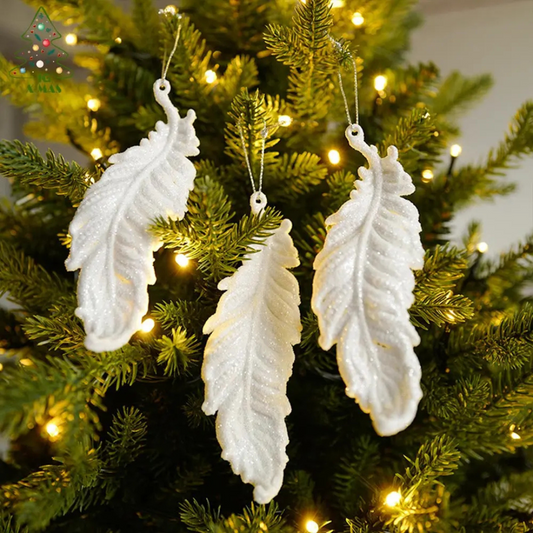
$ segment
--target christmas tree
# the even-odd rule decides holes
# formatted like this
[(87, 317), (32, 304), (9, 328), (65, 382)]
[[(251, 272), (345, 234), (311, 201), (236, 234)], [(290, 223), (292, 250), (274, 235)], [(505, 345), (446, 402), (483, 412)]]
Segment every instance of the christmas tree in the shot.
[(24, 40), (29, 42), (31, 49), (21, 51), (18, 58), (22, 61), (19, 67), (12, 70), (10, 74), (14, 77), (32, 77), (35, 73), (40, 73), (46, 76), (50, 74), (56, 77), (69, 77), (71, 74), (69, 69), (65, 67), (64, 60), (69, 55), (54, 42), (61, 38), (61, 34), (57, 31), (44, 8), (40, 6), (32, 22), (26, 31), (22, 36)]
[[(0, 90), (10, 101), (33, 115), (25, 130), (31, 137), (73, 145), (92, 162), (82, 166), (50, 151), (43, 156), (31, 142), (0, 141), (0, 173), (11, 179), (13, 200), (0, 206), (0, 289), (15, 305), (1, 309), (0, 431), (10, 447), (0, 463), (0, 532), (28, 532), (310, 532), (523, 532), (533, 530), (533, 310), (522, 289), (533, 277), (532, 240), (509, 244), (509, 251), (496, 260), (485, 258), (478, 225), (472, 224), (460, 247), (449, 243), (449, 222), (467, 204), (512, 191), (504, 171), (533, 150), (533, 101), (520, 107), (501, 141), (479, 165), (460, 166), (457, 149), (447, 152), (458, 132), (452, 114), (482, 96), (491, 86), (490, 76), (441, 75), (434, 64), (407, 65), (404, 59), (411, 30), (419, 24), (415, 0), (220, 0), (184, 1), (159, 13), (150, 0), (135, 0), (129, 15), (108, 0), (42, 0), (53, 21), (76, 25), (79, 41), (94, 47), (73, 57), (88, 74), (86, 82), (62, 81), (61, 99), (30, 93), (17, 80), (17, 66), (0, 55)], [(311, 307), (315, 261), (331, 228), (324, 221), (344, 204), (369, 173), (357, 173), (366, 160), (345, 139), (346, 109), (339, 83), (340, 71), (349, 111), (354, 118), (354, 65), (358, 76), (359, 125), (382, 159), (392, 145), (417, 190), (407, 198), (419, 209), (425, 255), (417, 271), (408, 318), (421, 338), (415, 352), (422, 368), (421, 399), (414, 422), (393, 436), (378, 436), (370, 417), (346, 393), (333, 348), (325, 352), (319, 345), (319, 323)], [(139, 144), (165, 115), (152, 91), (178, 38), (166, 77), (172, 88), (170, 97), (182, 116), (194, 108), (201, 155), (192, 158), (197, 173), (183, 220), (155, 217), (148, 230), (162, 245), (155, 254), (156, 283), (149, 286), (149, 310), (139, 331), (120, 349), (98, 353), (86, 349), (84, 324), (77, 316), (77, 276), (64, 268), (73, 240), (68, 227), (88, 189), (119, 163), (109, 157)], [(253, 486), (243, 483), (222, 457), (214, 417), (204, 414), (205, 389), (201, 371), (207, 339), (203, 328), (221, 300), (219, 282), (257, 259), (278, 228), (286, 230), (289, 218), (299, 262), (284, 260), (299, 283), (302, 330), (287, 391), (289, 401), (287, 463), (280, 493), (268, 504), (253, 503)], [(268, 206), (259, 216), (250, 214), (251, 187), (246, 157), (253, 177), (263, 173)], [(282, 304), (270, 309), (281, 333), (291, 323)], [(393, 340), (401, 335), (394, 320), (381, 317)], [(272, 374), (260, 371), (256, 386), (262, 386)], [(398, 241), (398, 255), (410, 248)], [(227, 396), (238, 396), (233, 382)], [(43, 32), (56, 31), (45, 22)]]

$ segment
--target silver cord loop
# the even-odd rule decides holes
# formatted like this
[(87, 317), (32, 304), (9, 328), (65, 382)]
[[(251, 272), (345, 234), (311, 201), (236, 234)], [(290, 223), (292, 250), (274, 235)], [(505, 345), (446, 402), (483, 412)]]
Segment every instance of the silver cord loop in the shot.
[[(162, 66), (162, 74), (161, 79), (164, 81), (166, 78), (167, 73), (173, 57), (176, 51), (180, 36), (182, 27), (181, 22), (182, 14), (177, 14), (176, 16), (180, 22), (179, 23), (173, 47), (167, 60), (166, 55), (166, 49), (164, 56)], [(161, 10), (159, 14), (162, 14)]]
[[(352, 122), (348, 102), (342, 78), (341, 66), (339, 67), (338, 74), (339, 84), (344, 104), (349, 126), (358, 125), (359, 123), (359, 111), (358, 88), (357, 65), (356, 61), (351, 52), (347, 51), (348, 54), (353, 66), (354, 76), (354, 92), (355, 114), (355, 122)], [(339, 52), (343, 51), (341, 43), (330, 37), (331, 40)]]
[(261, 132), (262, 141), (261, 150), (260, 167), (259, 184), (257, 189), (255, 185), (255, 181), (251, 164), (248, 151), (246, 147), (246, 143), (241, 120), (237, 123), (243, 151), (252, 188), (254, 194), (262, 193), (264, 170), (264, 166), (266, 142), (268, 136), (269, 130), (264, 119), (264, 126)]

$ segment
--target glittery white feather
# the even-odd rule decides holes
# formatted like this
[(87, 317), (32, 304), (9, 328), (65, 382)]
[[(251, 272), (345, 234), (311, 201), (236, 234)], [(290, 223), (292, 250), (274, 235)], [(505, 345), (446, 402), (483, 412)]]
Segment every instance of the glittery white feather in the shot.
[(292, 226), (288, 219), (263, 242), (252, 247), (259, 251), (248, 255), (240, 268), (230, 277), (220, 282), (219, 289), (224, 291), (215, 313), (204, 325), (204, 334), (211, 334), (206, 346), (202, 375), (206, 386), (206, 398), (202, 408), (209, 416), (218, 411), (216, 424), (217, 436), (222, 449), (222, 457), (231, 463), (234, 472), (246, 482), (255, 485), (254, 498), (258, 503), (266, 503), (276, 496), (282, 485), (284, 468), (288, 460), (285, 450), (288, 443), (288, 435), (284, 418), (292, 411), (286, 395), (287, 382), (292, 372), (294, 354), (292, 346), (300, 342), (299, 288), (296, 278), (287, 269), (299, 266), (298, 254), (289, 233)]
[(196, 172), (193, 164), (186, 156), (198, 155), (199, 144), (193, 125), (196, 115), (191, 109), (183, 120), (169, 99), (170, 83), (159, 79), (154, 85), (154, 97), (166, 112), (168, 123), (158, 122), (154, 130), (139, 144), (109, 158), (110, 165), (99, 181), (90, 187), (78, 208), (69, 230), (72, 240), (70, 255), (66, 262), (67, 270), (80, 270), (78, 285), (78, 307), (75, 314), (84, 321), (86, 335), (85, 344), (88, 349), (98, 352), (121, 348), (139, 328), (148, 308), (147, 285), (155, 283), (155, 272), (153, 266), (153, 253), (161, 244), (148, 231), (149, 225), (158, 216), (180, 219), (184, 216), (189, 193), (192, 189)]
[(402, 196), (412, 194), (415, 189), (411, 179), (398, 161), (398, 150), (391, 145), (385, 158), (380, 157), (375, 146), (365, 144), (363, 130), (358, 126), (347, 128), (346, 135), (352, 148), (362, 153), (369, 163), (369, 168), (361, 167), (358, 172), (362, 181), (357, 181), (348, 201), (333, 215), (325, 221), (329, 229), (323, 250), (316, 257), (314, 267), (316, 271), (313, 286), (312, 307), (319, 320), (320, 335), (319, 343), (326, 351), (337, 343), (337, 358), (340, 372), (345, 382), (347, 395), (356, 399), (364, 412), (369, 412), (376, 430), (380, 435), (392, 435), (406, 428), (414, 419), (422, 394), (420, 386), (421, 369), (413, 348), (421, 342), (414, 326), (410, 323), (408, 310), (413, 302), (414, 277), (412, 269), (422, 269), (424, 253), (419, 234), (421, 230), (417, 208)]

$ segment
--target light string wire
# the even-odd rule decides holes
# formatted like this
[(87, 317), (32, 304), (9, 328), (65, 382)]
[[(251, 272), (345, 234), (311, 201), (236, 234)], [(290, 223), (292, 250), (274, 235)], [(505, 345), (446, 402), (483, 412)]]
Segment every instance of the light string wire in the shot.
[[(179, 22), (173, 47), (167, 59), (166, 56), (166, 46), (165, 49), (164, 56), (162, 66), (162, 75), (161, 79), (164, 81), (166, 80), (166, 76), (172, 60), (177, 48), (181, 33), (182, 26), (181, 22), (182, 16), (180, 13), (175, 15)], [(159, 14), (167, 15), (169, 13), (164, 10), (160, 10)]]
[[(345, 110), (349, 126), (358, 125), (359, 123), (359, 110), (358, 87), (357, 64), (353, 54), (348, 50), (347, 53), (353, 66), (354, 78), (354, 91), (355, 113), (355, 122), (352, 122), (349, 106), (342, 78), (341, 68), (339, 65), (338, 76), (339, 84), (345, 108)], [(329, 37), (340, 55), (344, 51), (341, 43), (337, 41), (332, 37)]]
[(264, 126), (261, 132), (262, 141), (261, 148), (259, 185), (256, 190), (255, 181), (249, 155), (247, 148), (241, 119), (237, 123), (242, 147), (246, 163), (252, 188), (254, 194), (262, 192), (263, 182), (266, 141), (268, 136), (269, 130), (266, 124), (266, 120), (264, 120)]

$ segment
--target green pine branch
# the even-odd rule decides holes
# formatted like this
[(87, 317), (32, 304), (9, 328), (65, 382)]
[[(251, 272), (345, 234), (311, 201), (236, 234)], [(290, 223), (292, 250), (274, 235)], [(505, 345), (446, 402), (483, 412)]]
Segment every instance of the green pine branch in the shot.
[(347, 516), (355, 516), (358, 512), (361, 499), (367, 499), (372, 491), (380, 482), (377, 473), (380, 462), (380, 449), (379, 442), (365, 434), (354, 441), (348, 453), (340, 458), (334, 478), (334, 489), (337, 500), (341, 506), (343, 513)]
[(180, 300), (178, 301), (158, 303), (153, 310), (152, 314), (154, 318), (161, 327), (168, 332), (172, 331), (175, 328), (183, 327), (200, 337), (202, 331), (203, 325), (212, 312), (212, 310), (208, 308), (202, 303), (198, 301), (192, 301)]
[(13, 246), (0, 241), (0, 294), (8, 294), (8, 298), (30, 312), (39, 312), (47, 310), (51, 303), (72, 291), (72, 287), (70, 283), (63, 280), (53, 273), (51, 274)]
[(111, 427), (108, 433), (108, 441), (105, 446), (103, 456), (106, 466), (106, 470), (111, 469), (115, 471), (122, 469), (129, 464), (135, 461), (142, 452), (147, 437), (148, 429), (146, 417), (135, 407), (125, 408), (113, 416)]
[(225, 152), (243, 171), (243, 177), (247, 173), (241, 133), (243, 133), (246, 150), (255, 179), (259, 180), (264, 128), (269, 133), (265, 143), (264, 165), (268, 168), (274, 166), (279, 153), (270, 150), (277, 144), (279, 139), (273, 138), (272, 134), (277, 127), (277, 115), (276, 110), (259, 90), (251, 93), (247, 89), (243, 89), (232, 102), (229, 116), (231, 120), (226, 123), (225, 134), (226, 147)]
[(406, 172), (410, 174), (416, 183), (420, 183), (419, 179), (422, 169), (433, 167), (438, 160), (441, 151), (446, 142), (443, 136), (439, 135), (436, 115), (429, 113), (427, 109), (414, 108), (409, 116), (400, 118), (392, 131), (385, 131), (385, 137), (378, 147), (382, 157), (386, 154), (389, 146), (396, 146), (399, 153), (399, 159)]
[(235, 529), (255, 533), (267, 531), (274, 533), (293, 533), (294, 529), (287, 525), (276, 504), (272, 503), (267, 506), (252, 504), (250, 508), (245, 508), (241, 514), (234, 514), (227, 518), (223, 518), (220, 513), (220, 509), (212, 510), (209, 505), (203, 506), (193, 499), (192, 503), (188, 501), (180, 505), (180, 518), (189, 531), (197, 533), (234, 533)]
[(463, 322), (472, 318), (474, 314), (473, 302), (466, 297), (461, 295), (456, 295), (448, 291), (439, 291), (429, 295), (419, 293), (417, 299), (410, 309), (411, 322), (416, 326), (426, 329), (429, 324), (433, 323), (440, 327), (446, 324), (453, 324)]
[(246, 254), (253, 252), (251, 246), (262, 242), (281, 223), (281, 216), (269, 207), (260, 216), (246, 215), (237, 223), (232, 223), (233, 216), (230, 203), (221, 186), (206, 178), (196, 180), (196, 189), (190, 194), (188, 213), (183, 221), (176, 222), (159, 220), (153, 227), (154, 234), (161, 239), (167, 248), (179, 251), (197, 262), (199, 270), (206, 279), (217, 282), (233, 273)]
[(218, 83), (217, 91), (214, 95), (216, 102), (225, 110), (244, 88), (253, 88), (259, 84), (257, 65), (253, 58), (243, 55), (239, 55), (232, 59), (226, 68)]
[(435, 323), (439, 328), (445, 324), (453, 324), (465, 321), (473, 317), (474, 309), (472, 301), (463, 295), (453, 293), (453, 289), (464, 276), (468, 268), (468, 264), (465, 253), (454, 248), (437, 246), (434, 250), (430, 250), (426, 252), (424, 268), (415, 272), (416, 285), (414, 291), (415, 301), (410, 310), (411, 319), (414, 324), (425, 329), (431, 323)]
[(510, 128), (504, 139), (497, 148), (490, 151), (485, 164), (481, 166), (475, 166), (469, 165), (459, 170), (451, 181), (450, 194), (454, 201), (455, 205), (459, 207), (467, 204), (474, 195), (479, 198), (489, 198), (498, 194), (506, 194), (514, 190), (514, 185), (506, 183), (501, 183), (499, 179), (504, 170), (514, 167), (522, 157), (533, 154), (533, 101), (528, 101), (520, 108), (511, 122)]
[(6, 367), (0, 375), (1, 386), (0, 391), (0, 428), (12, 436), (17, 436), (27, 431), (31, 427), (43, 422), (49, 414), (50, 410), (65, 411), (57, 414), (65, 415), (69, 412), (87, 412), (86, 403), (89, 377), (78, 367), (66, 359), (50, 358), (46, 361), (40, 361), (34, 357), (29, 364)]
[(0, 501), (5, 506), (9, 505), (17, 518), (17, 522), (28, 526), (29, 531), (42, 531), (55, 518), (63, 516), (77, 504), (83, 508), (77, 500), (79, 492), (93, 486), (97, 482), (98, 464), (96, 457), (88, 455), (83, 463), (80, 456), (76, 458), (76, 464), (69, 467), (61, 465), (47, 465), (15, 484), (3, 486), (3, 494)]
[(153, 0), (134, 0), (131, 18), (134, 26), (137, 32), (138, 38), (143, 43), (143, 48), (147, 50), (153, 55), (157, 55), (159, 48), (159, 42), (160, 18), (158, 11), (154, 4)]
[(212, 58), (212, 52), (207, 49), (205, 40), (187, 16), (182, 16), (181, 20), (175, 19), (167, 19), (167, 23), (163, 25), (160, 56), (163, 58), (174, 45), (178, 24), (181, 24), (180, 40), (173, 58), (167, 75), (172, 87), (174, 96), (180, 108), (194, 108), (200, 119), (208, 121), (212, 113), (213, 105), (212, 97), (213, 85), (209, 84), (205, 76), (206, 70), (217, 70), (216, 65), (210, 65)]
[(452, 335), (450, 341), (450, 352), (458, 357), (463, 357), (467, 354), (504, 369), (519, 369), (533, 360), (533, 306), (527, 305), (513, 315), (495, 323), (476, 323), (470, 328), (458, 328)]
[[(181, 3), (185, 12), (191, 15), (198, 27), (208, 40), (209, 47), (220, 51), (223, 62), (228, 61), (233, 58), (236, 50), (254, 56), (259, 56), (265, 52), (262, 40), (262, 32), (269, 19), (271, 7), (262, 0), (238, 0), (231, 2), (221, 2), (217, 0), (205, 0), (200, 4), (192, 0), (186, 0)], [(288, 5), (284, 5), (283, 9), (288, 9)]]
[(493, 80), (491, 75), (485, 74), (470, 77), (466, 77), (454, 70), (447, 78), (443, 80), (437, 90), (435, 95), (428, 104), (431, 112), (440, 115), (450, 116), (451, 114), (463, 112), (467, 110), (471, 107), (472, 103), (484, 97), (493, 85)]
[(335, 212), (346, 202), (349, 197), (351, 191), (354, 189), (356, 177), (352, 172), (343, 169), (327, 176), (326, 180), (327, 190), (323, 195), (321, 203), (322, 209), (326, 216)]
[(83, 197), (89, 185), (98, 177), (94, 174), (84, 169), (74, 162), (68, 164), (62, 156), (56, 156), (51, 150), (47, 151), (45, 160), (40, 154), (37, 148), (31, 143), (24, 144), (19, 141), (0, 141), (0, 173), (19, 182), (22, 186), (53, 190), (58, 194), (66, 196), (75, 204), (79, 203)]
[(501, 255), (499, 259), (485, 261), (476, 271), (476, 279), (483, 283), (484, 289), (479, 298), (479, 306), (484, 309), (504, 309), (508, 306), (510, 301), (519, 301), (522, 297), (522, 289), (529, 283), (533, 282), (533, 234), (508, 252)]
[(290, 204), (297, 201), (304, 202), (303, 196), (311, 192), (325, 180), (328, 172), (327, 167), (321, 163), (321, 158), (314, 154), (306, 152), (301, 154), (296, 153), (288, 154), (283, 154), (272, 167), (266, 168), (267, 176), (265, 180), (265, 187), (269, 191), (269, 198), (272, 202)]
[(333, 22), (331, 11), (331, 3), (327, 0), (309, 0), (297, 5), (293, 19), (293, 24), (290, 28), (278, 25), (269, 25), (265, 33), (265, 41), (267, 46), (277, 58), (281, 62), (291, 67), (289, 79), (288, 100), (298, 119), (309, 122), (310, 127), (314, 121), (323, 119), (327, 114), (332, 101), (332, 96), (330, 88), (330, 77), (340, 65), (330, 38), (330, 32)]
[(172, 329), (171, 338), (164, 335), (155, 341), (155, 345), (159, 352), (157, 363), (164, 367), (164, 374), (168, 376), (178, 376), (190, 373), (191, 369), (190, 367), (196, 364), (199, 360), (200, 344), (195, 335), (188, 335), (185, 329), (180, 327)]
[(401, 495), (400, 502), (391, 509), (388, 524), (392, 524), (401, 532), (407, 531), (412, 532), (418, 530), (418, 525), (422, 520), (427, 524), (438, 520), (443, 494), (441, 477), (450, 476), (458, 469), (461, 456), (453, 440), (445, 436), (440, 436), (424, 442), (418, 451), (414, 460), (407, 459), (410, 464), (406, 469), (404, 474), (396, 474), (400, 481), (398, 490)]
[(0, 514), (0, 533), (29, 533), (27, 528), (24, 527), (19, 524), (17, 524), (13, 515), (6, 515)]

